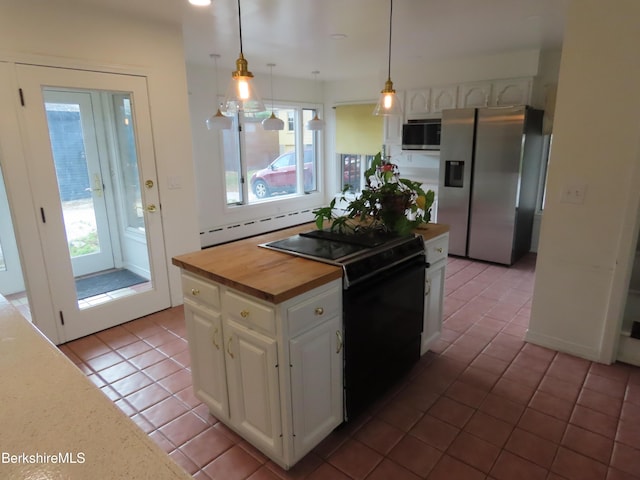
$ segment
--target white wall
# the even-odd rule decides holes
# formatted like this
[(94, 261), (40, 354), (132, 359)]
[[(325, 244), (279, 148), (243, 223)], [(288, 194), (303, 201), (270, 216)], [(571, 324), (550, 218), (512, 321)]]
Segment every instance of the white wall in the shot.
[[(254, 220), (310, 209), (327, 204), (329, 200), (340, 188), (334, 141), (335, 121), (333, 106), (343, 103), (375, 103), (386, 78), (381, 64), (380, 78), (371, 77), (350, 81), (322, 82), (322, 75), (318, 76), (322, 90), (323, 113), (326, 124), (321, 155), (323, 168), (323, 194), (307, 195), (286, 201), (271, 202), (239, 207), (225, 205), (223, 201), (223, 168), (220, 133), (208, 131), (203, 122), (216, 110), (215, 68), (188, 64), (187, 69), (198, 204), (198, 218), (203, 246), (261, 232)], [(395, 65), (391, 76), (400, 95), (406, 89), (506, 78), (535, 77), (540, 73), (540, 52), (535, 49), (487, 56), (457, 59), (421, 65)], [(274, 96), (278, 101), (307, 102), (312, 105), (319, 101), (318, 85), (311, 79), (293, 79), (274, 75)], [(218, 59), (218, 92), (223, 95), (226, 90), (233, 59)], [(254, 80), (265, 101), (270, 96), (269, 76), (257, 75)], [(295, 216), (270, 227), (277, 228), (312, 218), (308, 215), (304, 218)], [(557, 68), (547, 66), (544, 78), (557, 78)], [(263, 223), (261, 229), (269, 228)]]
[[(609, 362), (614, 358), (625, 292), (624, 280), (628, 275), (640, 198), (640, 104), (640, 63), (638, 59), (640, 3), (635, 0), (618, 0), (614, 9), (606, 2), (595, 0), (581, 0), (570, 5), (559, 77), (554, 127), (554, 139), (549, 170), (546, 207), (542, 221), (531, 319), (527, 340), (598, 361)], [(562, 203), (563, 190), (582, 185), (586, 188), (583, 204)]]
[[(259, 233), (269, 229), (273, 230), (306, 221), (297, 215), (288, 218), (257, 223), (254, 221), (299, 211), (312, 209), (325, 203), (324, 195), (314, 194), (282, 200), (238, 207), (224, 205), (224, 165), (221, 146), (222, 132), (206, 130), (205, 120), (215, 113), (218, 104), (227, 89), (235, 59), (218, 59), (218, 100), (216, 101), (216, 84), (215, 69), (187, 63), (187, 72), (197, 195), (199, 228), (202, 233), (201, 242), (203, 246)], [(312, 107), (320, 101), (320, 86), (312, 79), (296, 79), (273, 75), (273, 86), (275, 101), (294, 102)], [(271, 105), (269, 76), (257, 75), (254, 79), (255, 84), (267, 107)], [(320, 148), (320, 165), (324, 165), (326, 161), (325, 150)], [(310, 212), (305, 219), (312, 220)], [(223, 231), (215, 231), (222, 227)]]
[[(3, 0), (0, 18), (0, 61), (21, 62), (145, 75), (147, 79), (162, 211), (167, 263), (169, 268), (172, 305), (182, 303), (179, 269), (170, 265), (172, 256), (199, 249), (191, 142), (185, 69), (180, 28), (116, 15), (92, 6), (84, 5), (70, 5), (66, 2), (45, 2), (34, 0)], [(169, 177), (178, 178), (182, 188), (168, 189)], [(28, 187), (28, 179), (20, 178), (14, 180)]]

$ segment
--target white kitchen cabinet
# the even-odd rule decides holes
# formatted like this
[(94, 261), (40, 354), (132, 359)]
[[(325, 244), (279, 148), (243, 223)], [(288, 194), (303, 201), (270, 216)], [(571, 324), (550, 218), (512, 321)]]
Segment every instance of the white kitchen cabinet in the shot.
[(280, 403), (277, 344), (275, 339), (252, 330), (226, 317), (224, 324), (224, 331), (226, 351), (226, 371), (229, 399), (230, 421), (237, 431), (241, 432), (244, 438), (264, 452), (274, 456), (281, 456), (283, 447), (282, 426), (280, 415)]
[(221, 320), (220, 313), (205, 307), (191, 300), (187, 297), (184, 302), (184, 308), (191, 359), (191, 370), (194, 392), (197, 397), (207, 404), (213, 416), (223, 421), (229, 418), (229, 405), (227, 389)]
[(495, 106), (528, 105), (531, 99), (531, 95), (532, 83), (531, 79), (526, 78), (524, 79), (515, 79), (496, 81), (493, 82), (493, 93), (490, 105)]
[(448, 109), (456, 108), (458, 86), (447, 86), (445, 87), (435, 87), (431, 89), (431, 107), (430, 109), (432, 114), (441, 114), (443, 110)]
[(440, 338), (442, 325), (444, 306), (444, 294), (445, 272), (448, 252), (449, 234), (445, 233), (425, 242), (426, 260), (429, 264), (425, 277), (425, 307), (423, 327), (421, 342), (421, 355), (427, 352), (431, 346)]
[(343, 398), (342, 327), (339, 315), (335, 315), (323, 323), (290, 340), (290, 357), (294, 443), (294, 452), (305, 455), (343, 421)]
[(457, 104), (458, 108), (465, 108), (484, 107), (490, 104), (492, 90), (492, 86), (491, 82), (479, 82), (481, 83), (465, 84), (458, 87), (458, 97)]
[(209, 407), (212, 414), (282, 467), (288, 469), (314, 447), (343, 421), (342, 342), (342, 283), (339, 279), (276, 305), (190, 273), (182, 272), (184, 300), (194, 393)]
[(229, 409), (224, 356), (219, 290), (215, 285), (201, 280), (192, 276), (183, 275), (182, 280), (184, 296), (184, 309), (190, 353), (192, 361), (191, 368), (195, 395), (208, 405), (211, 412), (218, 419), (229, 419)]
[(427, 88), (428, 89), (410, 90), (406, 92), (405, 113), (406, 119), (421, 119), (431, 113), (431, 89)]
[(402, 131), (403, 119), (402, 115), (396, 115), (392, 116), (385, 116), (383, 123), (383, 144), (391, 146), (400, 145), (402, 144)]

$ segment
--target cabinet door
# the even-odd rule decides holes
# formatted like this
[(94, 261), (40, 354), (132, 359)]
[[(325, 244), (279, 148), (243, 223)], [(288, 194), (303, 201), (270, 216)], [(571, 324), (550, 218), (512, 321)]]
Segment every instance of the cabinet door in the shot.
[(451, 109), (456, 108), (457, 94), (457, 86), (451, 86), (449, 87), (434, 87), (431, 91), (431, 113), (437, 114), (442, 112), (445, 109)]
[(229, 419), (229, 409), (223, 343), (222, 327), (220, 314), (212, 310), (189, 301), (185, 299), (184, 306), (185, 317), (191, 360), (191, 369), (193, 385), (195, 395), (207, 405), (214, 416), (222, 420)]
[(426, 353), (432, 344), (437, 341), (440, 337), (442, 325), (443, 305), (443, 301), (446, 261), (442, 261), (434, 264), (426, 270), (425, 284), (425, 314), (423, 328), (421, 347), (421, 354)]
[(401, 145), (402, 141), (402, 116), (385, 116), (383, 124), (383, 143), (386, 145)]
[(494, 89), (493, 100), (492, 104), (497, 106), (525, 105), (529, 104), (531, 95), (531, 81), (527, 79), (518, 79), (514, 80), (496, 81), (493, 86)]
[(294, 457), (300, 458), (315, 446), (343, 421), (343, 389), (342, 334), (340, 317), (336, 316), (300, 335), (290, 341), (290, 361), (292, 393), (294, 446)]
[(457, 107), (459, 108), (485, 107), (489, 105), (491, 94), (491, 83), (486, 82), (484, 83), (467, 84), (459, 86)]
[(415, 118), (424, 118), (424, 114), (429, 114), (431, 110), (431, 93), (430, 89), (423, 89), (421, 90), (411, 90), (407, 92), (406, 99), (406, 116), (408, 119)]
[(227, 375), (229, 394), (231, 424), (249, 441), (262, 450), (278, 456), (282, 455), (282, 436), (278, 373), (277, 343), (275, 339), (266, 336), (237, 323), (225, 317), (224, 326)]

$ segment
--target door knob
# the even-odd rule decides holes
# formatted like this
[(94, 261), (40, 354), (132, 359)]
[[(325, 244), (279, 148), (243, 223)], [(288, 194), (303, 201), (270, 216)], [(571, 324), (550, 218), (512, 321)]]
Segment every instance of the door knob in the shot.
[(151, 213), (152, 213), (156, 212), (157, 208), (155, 204), (149, 204), (146, 208), (147, 211)]

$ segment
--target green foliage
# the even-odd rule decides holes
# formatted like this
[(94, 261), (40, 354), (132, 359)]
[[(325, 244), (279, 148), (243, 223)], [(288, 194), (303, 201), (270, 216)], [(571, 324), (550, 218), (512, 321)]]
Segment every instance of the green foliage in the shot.
[(83, 237), (75, 239), (69, 242), (69, 250), (71, 258), (73, 258), (84, 255), (99, 252), (99, 244), (97, 235), (97, 231), (92, 231)]
[[(401, 235), (409, 233), (421, 224), (429, 222), (431, 217), (431, 207), (434, 201), (435, 194), (432, 190), (424, 191), (420, 182), (400, 178), (397, 166), (389, 163), (383, 163), (380, 151), (375, 157), (370, 167), (365, 172), (366, 187), (359, 196), (349, 202), (347, 206), (345, 215), (335, 216), (333, 212), (336, 202), (335, 197), (328, 206), (313, 210), (317, 228), (322, 229), (326, 221), (330, 224), (330, 229), (342, 232), (367, 228), (373, 228), (396, 232)], [(345, 194), (350, 186), (346, 186), (342, 193), (341, 200), (346, 201)]]

